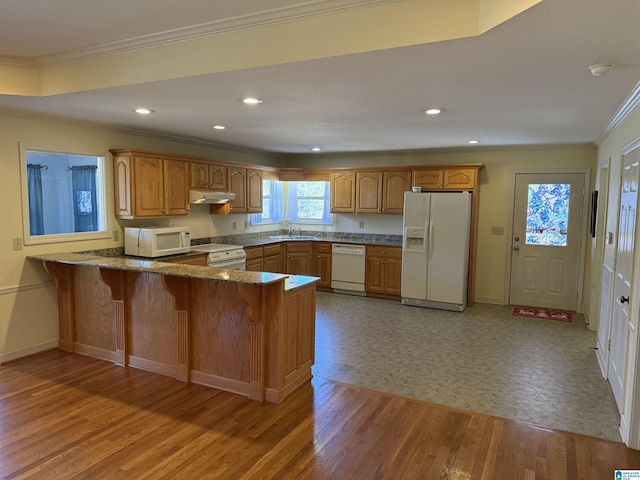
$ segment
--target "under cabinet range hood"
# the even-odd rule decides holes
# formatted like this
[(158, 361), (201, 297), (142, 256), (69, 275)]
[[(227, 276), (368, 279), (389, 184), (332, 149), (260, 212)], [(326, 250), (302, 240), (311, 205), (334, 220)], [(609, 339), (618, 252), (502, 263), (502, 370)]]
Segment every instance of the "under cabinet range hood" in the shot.
[(199, 190), (189, 190), (189, 203), (194, 204), (224, 204), (236, 198), (236, 194), (232, 192), (209, 191)]

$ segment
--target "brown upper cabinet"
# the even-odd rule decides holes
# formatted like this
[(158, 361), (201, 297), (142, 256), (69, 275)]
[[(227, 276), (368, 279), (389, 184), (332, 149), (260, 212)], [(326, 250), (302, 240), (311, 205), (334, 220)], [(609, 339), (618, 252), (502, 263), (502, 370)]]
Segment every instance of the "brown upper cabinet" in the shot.
[(228, 167), (223, 165), (194, 162), (190, 162), (190, 188), (197, 189), (209, 189), (226, 191), (228, 183)]
[(370, 171), (356, 172), (356, 213), (403, 214), (403, 209), (404, 193), (411, 189), (411, 172), (407, 170), (405, 171), (388, 171), (380, 172)]
[(262, 213), (262, 189), (263, 173), (261, 170), (241, 167), (229, 167), (228, 176), (228, 180), (229, 190), (237, 195), (235, 199), (229, 203), (229, 213)]
[(247, 199), (246, 203), (247, 207), (247, 213), (261, 213), (263, 210), (263, 171), (256, 169), (247, 169)]
[(119, 151), (112, 151), (114, 158), (115, 206), (115, 215), (120, 218), (140, 218), (159, 217), (172, 215), (187, 215), (189, 211), (188, 189), (189, 185), (189, 162), (175, 159), (165, 159), (155, 156), (137, 155), (132, 151)]
[(331, 213), (355, 213), (356, 191), (356, 174), (352, 171), (331, 172), (330, 195)]
[(460, 168), (452, 167), (448, 168), (422, 169), (413, 171), (413, 185), (421, 187), (424, 190), (440, 190), (444, 189), (463, 190), (474, 189), (477, 185), (477, 177), (478, 167), (470, 168)]

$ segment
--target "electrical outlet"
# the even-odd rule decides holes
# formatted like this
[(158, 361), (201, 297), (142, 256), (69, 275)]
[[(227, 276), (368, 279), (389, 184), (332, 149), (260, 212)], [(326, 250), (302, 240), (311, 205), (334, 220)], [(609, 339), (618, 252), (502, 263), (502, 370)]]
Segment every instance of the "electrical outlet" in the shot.
[(504, 235), (504, 227), (491, 226), (491, 235)]
[(232, 230), (236, 230), (237, 228), (237, 223), (238, 222), (234, 221), (232, 223)]
[(116, 229), (112, 231), (112, 237), (113, 241), (117, 241), (116, 242), (120, 241), (120, 230)]
[(360, 229), (364, 229), (365, 228), (364, 221), (360, 221), (359, 223), (359, 227)]
[(17, 251), (18, 250), (22, 250), (23, 246), (22, 238), (20, 237), (14, 237), (13, 240), (13, 250)]

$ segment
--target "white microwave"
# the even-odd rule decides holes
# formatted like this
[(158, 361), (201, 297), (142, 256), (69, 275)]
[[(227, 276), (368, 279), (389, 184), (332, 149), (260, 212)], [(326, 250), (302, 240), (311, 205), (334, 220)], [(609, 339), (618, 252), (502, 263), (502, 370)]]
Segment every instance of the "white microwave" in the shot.
[(191, 247), (190, 240), (190, 227), (143, 227), (135, 228), (126, 226), (124, 234), (124, 242), (125, 254), (129, 255), (145, 257), (157, 257), (185, 253), (189, 252)]

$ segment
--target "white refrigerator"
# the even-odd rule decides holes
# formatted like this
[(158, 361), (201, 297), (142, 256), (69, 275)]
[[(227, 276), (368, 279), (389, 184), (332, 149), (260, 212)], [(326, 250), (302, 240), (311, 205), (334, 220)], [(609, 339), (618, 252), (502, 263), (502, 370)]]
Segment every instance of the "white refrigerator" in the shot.
[(402, 270), (401, 296), (402, 304), (458, 311), (463, 311), (467, 304), (467, 290), (471, 211), (471, 192), (426, 192), (420, 193), (406, 192), (404, 198)]

